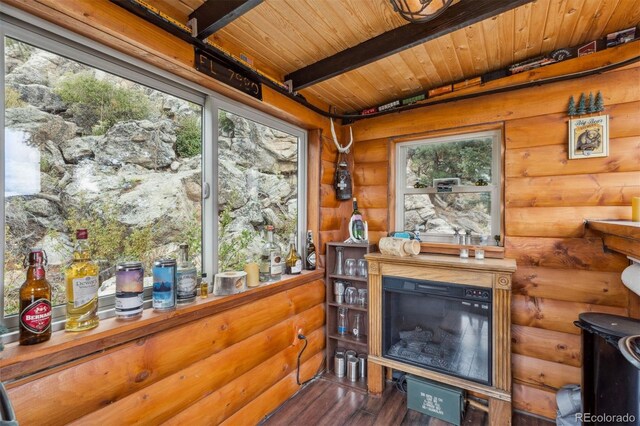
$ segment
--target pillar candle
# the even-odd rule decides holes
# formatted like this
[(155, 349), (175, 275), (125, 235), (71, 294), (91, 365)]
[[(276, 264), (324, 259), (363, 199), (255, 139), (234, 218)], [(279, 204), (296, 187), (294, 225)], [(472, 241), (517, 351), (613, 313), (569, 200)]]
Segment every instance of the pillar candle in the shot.
[(632, 221), (636, 222), (640, 222), (640, 197), (633, 197), (632, 200)]
[(259, 278), (259, 264), (252, 262), (246, 264), (244, 269), (247, 274), (247, 287), (256, 287), (260, 285)]

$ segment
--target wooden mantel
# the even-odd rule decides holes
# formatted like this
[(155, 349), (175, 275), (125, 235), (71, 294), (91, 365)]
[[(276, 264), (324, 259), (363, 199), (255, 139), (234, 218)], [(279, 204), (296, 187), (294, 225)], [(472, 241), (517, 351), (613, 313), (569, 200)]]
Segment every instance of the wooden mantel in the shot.
[[(474, 258), (462, 259), (456, 256), (438, 255), (421, 255), (409, 257), (399, 257), (373, 253), (365, 256), (369, 264), (369, 366), (368, 382), (369, 391), (374, 394), (382, 392), (384, 385), (383, 371), (385, 367), (396, 369), (485, 395), (489, 401), (489, 421), (491, 425), (511, 425), (511, 293), (512, 275), (516, 269), (515, 259), (490, 259), (478, 260)], [(414, 366), (383, 357), (382, 332), (382, 276), (389, 276), (446, 282), (456, 284), (493, 289), (492, 358), (492, 382), (490, 386)]]
[(607, 249), (621, 253), (635, 258), (640, 260), (640, 222), (636, 222), (621, 220), (587, 220), (587, 227), (592, 230), (597, 231), (603, 234), (603, 241), (604, 245)]

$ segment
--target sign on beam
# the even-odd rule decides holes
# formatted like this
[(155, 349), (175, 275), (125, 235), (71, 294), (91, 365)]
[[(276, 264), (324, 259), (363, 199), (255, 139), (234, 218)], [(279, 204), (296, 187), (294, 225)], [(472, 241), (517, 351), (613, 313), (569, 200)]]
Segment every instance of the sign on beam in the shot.
[(241, 69), (229, 67), (225, 62), (207, 53), (199, 48), (195, 48), (195, 66), (196, 70), (214, 78), (255, 98), (262, 100), (262, 83), (254, 77), (246, 75)]

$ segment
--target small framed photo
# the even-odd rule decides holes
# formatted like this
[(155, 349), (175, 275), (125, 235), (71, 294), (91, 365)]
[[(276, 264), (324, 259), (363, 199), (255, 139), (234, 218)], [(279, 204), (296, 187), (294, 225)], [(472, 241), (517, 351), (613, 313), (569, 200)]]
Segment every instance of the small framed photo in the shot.
[(607, 157), (609, 148), (608, 115), (597, 116), (573, 119), (569, 119), (569, 159), (578, 159), (598, 157)]

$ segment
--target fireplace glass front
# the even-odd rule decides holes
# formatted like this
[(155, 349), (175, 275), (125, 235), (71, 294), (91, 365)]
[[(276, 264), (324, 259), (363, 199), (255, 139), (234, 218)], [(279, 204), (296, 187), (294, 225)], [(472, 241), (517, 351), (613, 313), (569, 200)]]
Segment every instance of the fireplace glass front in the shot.
[(448, 283), (384, 276), (383, 281), (383, 333), (383, 356), (390, 359), (484, 384), (491, 385), (492, 300), (492, 290), (488, 288), (466, 286)]

